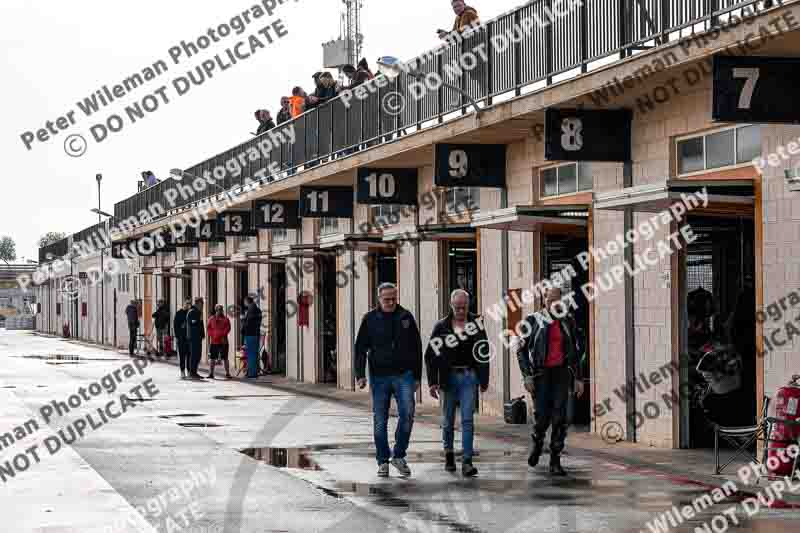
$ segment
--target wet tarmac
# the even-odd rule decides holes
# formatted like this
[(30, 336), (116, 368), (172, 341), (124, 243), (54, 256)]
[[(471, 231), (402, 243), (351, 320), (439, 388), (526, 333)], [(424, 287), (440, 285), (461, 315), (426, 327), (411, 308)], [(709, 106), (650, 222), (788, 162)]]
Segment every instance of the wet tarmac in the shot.
[[(682, 520), (663, 513), (692, 507), (710, 494), (710, 487), (569, 449), (562, 460), (569, 475), (563, 478), (549, 476), (546, 455), (534, 470), (527, 467), (527, 441), (490, 438), (478, 432), (474, 462), (480, 474), (470, 480), (444, 470), (438, 425), (416, 422), (407, 459), (413, 472), (409, 479), (392, 470), (388, 479), (376, 477), (371, 415), (365, 409), (296, 395), (238, 380), (194, 382), (181, 380), (177, 368), (157, 362), (114, 394), (150, 378), (160, 389), (155, 401), (139, 402), (129, 412), (41, 462), (0, 486), (0, 502), (15, 513), (5, 516), (2, 531), (64, 533), (77, 531), (99, 533), (123, 516), (139, 519), (138, 527), (113, 527), (113, 532), (166, 531), (166, 516), (176, 516), (194, 502), (203, 513), (179, 531), (260, 532), (471, 532), (521, 532), (721, 533), (720, 517), (727, 519), (725, 532), (784, 533), (800, 531), (800, 510), (762, 508), (750, 518), (744, 510), (742, 492), (733, 492)], [(50, 339), (3, 334), (6, 346), (0, 347), (0, 435), (31, 417), (41, 405), (64, 398), (122, 364), (119, 355)], [(207, 469), (214, 469), (213, 482), (197, 487), (177, 501), (165, 500), (163, 507), (151, 503), (188, 479), (197, 479)], [(76, 410), (18, 445), (0, 449), (0, 466), (21, 448), (83, 414)], [(42, 366), (49, 354), (72, 353), (97, 365)], [(85, 407), (89, 412), (106, 403), (111, 395)], [(20, 352), (42, 356), (32, 358), (13, 357)], [(390, 436), (397, 421), (390, 420)]]

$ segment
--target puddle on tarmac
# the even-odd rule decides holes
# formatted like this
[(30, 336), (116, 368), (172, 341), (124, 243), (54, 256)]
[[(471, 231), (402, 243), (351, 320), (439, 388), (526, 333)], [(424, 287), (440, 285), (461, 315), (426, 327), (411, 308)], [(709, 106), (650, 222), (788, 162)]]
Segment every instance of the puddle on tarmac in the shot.
[(11, 357), (42, 360), (49, 364), (78, 364), (90, 361), (99, 361), (106, 362), (110, 361), (129, 360), (125, 358), (98, 358), (86, 357), (74, 354), (36, 354), (32, 355), (13, 356)]
[(213, 399), (222, 400), (233, 400), (255, 398), (287, 398), (291, 396), (283, 394), (255, 394), (253, 395), (219, 395), (213, 396)]
[(223, 427), (223, 425), (211, 422), (179, 422), (177, 425), (184, 427), (191, 428), (206, 428)]
[(158, 415), (158, 418), (167, 419), (186, 417), (199, 417), (206, 416), (205, 414), (195, 413), (187, 413), (183, 414), (163, 415)]
[(16, 386), (10, 385), (9, 386), (5, 386), (1, 387), (0, 388), (8, 389), (12, 389), (16, 388)]
[(240, 452), (256, 460), (275, 467), (282, 468), (292, 468), (317, 471), (321, 469), (317, 463), (310, 458), (311, 453), (318, 450), (318, 448), (274, 448), (267, 447), (263, 448), (249, 448), (240, 450)]

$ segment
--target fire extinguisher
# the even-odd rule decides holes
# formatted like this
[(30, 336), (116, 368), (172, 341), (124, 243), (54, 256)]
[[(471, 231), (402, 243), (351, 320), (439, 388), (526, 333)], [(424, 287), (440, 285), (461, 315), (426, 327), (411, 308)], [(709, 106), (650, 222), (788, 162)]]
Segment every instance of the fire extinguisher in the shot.
[(65, 322), (62, 328), (62, 334), (64, 338), (70, 338), (70, 329), (68, 323)]
[(310, 293), (304, 291), (301, 293), (299, 299), (298, 297), (299, 302), (298, 325), (302, 327), (309, 327), (309, 313), (312, 302), (312, 297)]
[[(775, 422), (772, 428), (768, 452), (769, 457), (775, 457), (778, 461), (767, 462), (778, 465), (774, 468), (769, 468), (770, 474), (774, 476), (786, 476), (792, 474), (793, 461), (789, 459), (785, 452), (778, 452), (799, 441), (800, 433), (800, 426), (795, 426), (779, 422)], [(800, 420), (800, 375), (793, 375), (789, 383), (777, 390), (775, 405), (775, 418), (780, 420), (795, 421)]]

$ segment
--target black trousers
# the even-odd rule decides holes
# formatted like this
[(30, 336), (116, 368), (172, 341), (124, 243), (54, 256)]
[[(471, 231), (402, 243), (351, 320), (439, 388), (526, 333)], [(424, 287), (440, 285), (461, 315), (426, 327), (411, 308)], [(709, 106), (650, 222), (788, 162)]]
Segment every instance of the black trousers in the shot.
[(129, 323), (129, 355), (134, 355), (135, 354), (137, 339), (138, 329), (138, 325), (134, 323)]
[(550, 455), (559, 456), (564, 448), (568, 425), (567, 412), (569, 395), (572, 388), (573, 377), (569, 368), (563, 366), (554, 368), (546, 368), (535, 380), (535, 395), (534, 402), (535, 410), (533, 434), (533, 439), (538, 447), (542, 447), (548, 427), (552, 426), (550, 442)]
[(191, 354), (189, 342), (185, 337), (180, 337), (176, 339), (179, 356), (180, 369), (183, 373), (188, 368), (188, 364), (190, 355)]
[(190, 356), (188, 364), (188, 370), (190, 375), (196, 375), (198, 371), (199, 365), (202, 355), (202, 339), (193, 339), (195, 338), (189, 340), (190, 348)]

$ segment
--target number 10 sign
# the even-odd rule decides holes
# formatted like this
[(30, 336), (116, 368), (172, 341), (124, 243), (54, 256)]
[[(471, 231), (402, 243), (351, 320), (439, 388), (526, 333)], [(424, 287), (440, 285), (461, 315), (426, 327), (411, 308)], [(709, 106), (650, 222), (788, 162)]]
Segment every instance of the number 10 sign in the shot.
[(435, 185), (446, 187), (469, 187), (506, 188), (506, 145), (468, 144), (436, 144), (435, 149)]
[(547, 108), (545, 115), (545, 159), (552, 161), (601, 161), (622, 162), (629, 161), (631, 156), (631, 128), (632, 114), (630, 110), (592, 110)]

